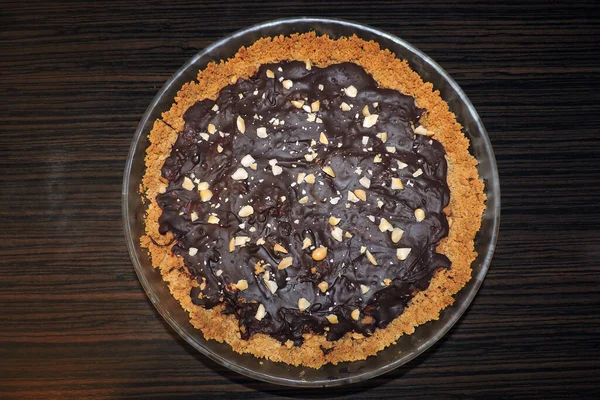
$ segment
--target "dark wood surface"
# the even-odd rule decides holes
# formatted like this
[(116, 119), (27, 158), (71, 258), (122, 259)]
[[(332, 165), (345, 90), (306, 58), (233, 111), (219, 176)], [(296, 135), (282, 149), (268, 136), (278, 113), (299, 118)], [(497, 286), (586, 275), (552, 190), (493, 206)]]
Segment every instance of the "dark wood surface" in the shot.
[[(600, 292), (600, 19), (596, 2), (493, 2), (483, 4), (454, 1), (361, 2), (344, 4), (336, 1), (255, 2), (162, 2), (130, 1), (65, 3), (24, 1), (5, 3), (0, 9), (0, 359), (0, 398), (197, 398), (326, 397), (354, 398), (511, 397), (532, 398), (597, 397), (600, 393)], [(404, 38), (437, 60), (462, 86), (482, 116), (496, 151), (502, 186), (502, 221), (497, 253), (480, 292), (464, 317), (438, 344), (412, 362), (381, 377), (357, 385), (327, 390), (297, 390), (264, 384), (233, 373), (198, 354), (169, 328), (147, 299), (135, 275), (125, 246), (120, 210), (122, 173), (133, 132), (149, 102), (169, 76), (192, 55), (217, 39), (236, 30), (269, 19), (301, 15), (338, 17), (369, 24)]]

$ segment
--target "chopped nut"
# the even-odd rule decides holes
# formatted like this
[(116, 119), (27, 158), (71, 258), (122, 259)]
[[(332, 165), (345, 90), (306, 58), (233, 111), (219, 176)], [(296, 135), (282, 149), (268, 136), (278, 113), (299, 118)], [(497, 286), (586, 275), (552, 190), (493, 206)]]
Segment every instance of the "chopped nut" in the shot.
[(248, 174), (246, 170), (243, 168), (239, 168), (231, 175), (232, 179), (237, 180), (244, 180), (248, 178)]
[(306, 112), (309, 113), (311, 113), (312, 109), (311, 111), (311, 106), (309, 105), (305, 105), (301, 108)]
[(256, 242), (257, 245), (262, 245), (266, 243), (264, 238), (259, 238)]
[(318, 286), (321, 292), (325, 293), (328, 290), (329, 286), (328, 282), (324, 281), (323, 281), (319, 283)]
[(337, 316), (333, 314), (330, 314), (326, 316), (326, 319), (332, 324), (338, 324), (338, 318)]
[(217, 151), (218, 153), (222, 153), (224, 149), (223, 148), (221, 145), (217, 145)]
[(392, 282), (393, 281), (389, 278), (385, 278), (383, 281), (383, 282), (386, 287), (390, 285)]
[(272, 172), (274, 176), (280, 175), (282, 173), (283, 169), (281, 166), (277, 165), (273, 165), (272, 168)]
[(292, 265), (293, 261), (293, 258), (291, 257), (285, 257), (279, 262), (278, 267), (279, 270), (282, 270)]
[(317, 261), (320, 261), (326, 258), (327, 254), (327, 248), (323, 246), (321, 246), (317, 248), (312, 252), (312, 258)]
[(377, 206), (378, 208), (382, 208), (384, 204), (385, 203), (381, 200), (378, 200), (377, 202)]
[(214, 124), (210, 123), (209, 125), (208, 123), (207, 130), (209, 134), (214, 134), (216, 132), (216, 128)]
[(398, 248), (397, 251), (397, 258), (402, 261), (406, 259), (410, 253), (411, 252), (411, 248)]
[(366, 252), (367, 248), (366, 246), (361, 246), (360, 251), (361, 254), (364, 254)]
[(242, 207), (238, 213), (239, 216), (242, 217), (247, 217), (253, 214), (254, 212), (254, 211), (253, 207), (249, 205), (246, 205)]
[(264, 306), (265, 305), (259, 304), (257, 311), (254, 318), (260, 321), (266, 316), (266, 310)]
[(310, 184), (314, 184), (315, 182), (315, 178), (314, 174), (308, 174), (304, 179), (304, 181)]
[(288, 79), (289, 80), (285, 80), (282, 82), (282, 86), (286, 89), (290, 89), (293, 85), (293, 83), (292, 81)]
[(311, 122), (315, 122), (316, 118), (316, 114), (312, 113), (308, 113), (310, 114), (307, 114), (307, 121)]
[(207, 221), (210, 224), (218, 224), (220, 220), (219, 218), (213, 215), (210, 215)]
[(348, 238), (352, 238), (352, 234), (350, 232), (346, 231), (344, 234), (345, 237)]
[(363, 120), (363, 127), (368, 128), (369, 128), (375, 125), (378, 119), (378, 114), (372, 114), (368, 116)]
[(312, 241), (311, 239), (307, 237), (308, 238), (304, 238), (303, 243), (302, 249), (305, 249), (311, 246), (312, 245)]
[(408, 166), (407, 164), (402, 162), (398, 160), (397, 161), (398, 169), (403, 169), (407, 167)]
[(184, 177), (184, 180), (182, 186), (185, 189), (189, 191), (193, 190), (195, 186), (191, 179), (187, 177)]
[(404, 189), (404, 187), (401, 180), (398, 178), (392, 178), (391, 181), (391, 188), (395, 190), (399, 190)]
[(354, 189), (354, 193), (356, 197), (363, 201), (366, 201), (366, 193), (364, 190), (360, 189), (356, 189), (355, 191)]
[(417, 169), (413, 174), (413, 178), (414, 176), (415, 178), (423, 174), (423, 172), (421, 168)]
[(311, 304), (304, 298), (300, 298), (298, 301), (298, 307), (301, 312), (302, 312), (309, 308)]
[(419, 222), (423, 221), (425, 217), (425, 211), (419, 208), (415, 210), (414, 213), (416, 220)]
[(365, 105), (362, 110), (362, 115), (365, 117), (367, 117), (371, 115), (371, 113), (370, 113), (368, 105)]
[(234, 238), (231, 238), (230, 242), (229, 243), (229, 252), (233, 252), (235, 249), (235, 242)]
[(254, 163), (250, 165), (250, 168), (255, 171), (257, 170), (257, 163)]
[(342, 229), (338, 227), (334, 227), (332, 231), (332, 234), (333, 238), (340, 242), (344, 241), (343, 240), (343, 233)]
[(333, 170), (330, 166), (325, 166), (321, 168), (326, 174), (332, 177), (334, 177), (336, 176)]
[(243, 291), (247, 289), (248, 288), (248, 284), (246, 280), (239, 280), (235, 285), (235, 286), (238, 290)]
[(291, 103), (295, 108), (302, 108), (305, 102), (304, 100), (292, 100)]
[(312, 102), (310, 106), (310, 108), (312, 112), (316, 112), (319, 111), (320, 107), (320, 102), (321, 101), (317, 100), (313, 102)]
[(391, 238), (394, 243), (398, 243), (401, 239), (403, 235), (404, 231), (402, 229), (398, 228), (394, 228), (392, 231)]
[(211, 190), (207, 189), (205, 190), (200, 190), (199, 195), (200, 193), (200, 198), (202, 202), (207, 202), (212, 198), (213, 194)]
[(372, 162), (377, 163), (381, 163), (382, 159), (381, 155), (379, 154), (377, 154), (376, 156), (375, 154), (374, 161)]
[(209, 141), (210, 137), (207, 133), (201, 133), (199, 134), (202, 139), (206, 141)]
[(359, 200), (359, 199), (352, 191), (348, 191), (348, 200), (352, 202), (358, 202)]
[(266, 76), (269, 78), (274, 78), (275, 76), (273, 72), (269, 69), (267, 69), (266, 72)]
[(256, 133), (257, 131), (257, 136), (260, 138), (267, 138), (267, 134), (266, 129), (265, 127), (258, 127)]
[(380, 132), (376, 135), (384, 144), (387, 141), (388, 137), (387, 132)]
[(370, 287), (369, 287), (365, 285), (361, 284), (360, 286), (362, 294), (365, 294), (369, 292), (370, 291)]
[(245, 246), (249, 241), (250, 243), (250, 238), (246, 236), (238, 236), (234, 238), (234, 240), (235, 246), (239, 246), (241, 247)]
[(278, 288), (278, 287), (277, 283), (273, 281), (267, 280), (264, 281), (270, 292), (274, 295)]
[(420, 125), (414, 129), (414, 133), (416, 134), (423, 135), (428, 135), (428, 131), (421, 125)]
[(365, 253), (368, 259), (371, 263), (373, 265), (378, 265), (377, 262), (377, 261), (373, 255), (371, 254), (369, 250), (365, 250), (367, 251)]
[(198, 249), (194, 247), (190, 247), (188, 250), (188, 252), (190, 256), (194, 256), (198, 253)]
[(345, 94), (348, 96), (353, 98), (356, 97), (357, 93), (358, 93), (356, 88), (352, 85), (346, 88), (345, 89)]
[(386, 146), (386, 151), (388, 151), (390, 153), (396, 153), (396, 147), (394, 146)]
[(297, 184), (301, 184), (303, 182), (306, 175), (306, 173), (300, 172), (302, 173), (298, 173), (297, 180)]
[(274, 246), (274, 251), (280, 252), (283, 253), (288, 254), (288, 250), (280, 244), (278, 243), (277, 242)]
[(319, 142), (323, 144), (327, 145), (329, 142), (324, 132), (321, 132), (320, 135)]
[(312, 66), (312, 64), (310, 60), (306, 60), (305, 63), (305, 67), (307, 70), (311, 70)]
[(335, 226), (341, 221), (341, 218), (337, 218), (333, 216), (330, 216), (328, 221), (330, 225)]
[(344, 111), (350, 111), (351, 109), (351, 108), (347, 103), (343, 102), (342, 102), (340, 106), (341, 110)]
[(359, 179), (359, 183), (364, 187), (368, 189), (369, 188), (370, 188), (371, 181), (368, 177), (364, 176), (363, 177)]
[(375, 217), (372, 215), (367, 215), (367, 217), (371, 222), (375, 223)]
[(351, 314), (351, 318), (356, 321), (358, 321), (360, 317), (360, 310), (358, 309), (354, 309)]
[(303, 196), (305, 197), (300, 198), (298, 201), (299, 204), (306, 204), (309, 200), (308, 196)]
[(238, 116), (236, 122), (238, 130), (243, 134), (245, 133), (245, 123), (244, 119), (240, 116)]
[(242, 158), (240, 162), (243, 167), (250, 167), (256, 161), (249, 153)]
[(382, 232), (391, 231), (393, 231), (394, 228), (393, 227), (385, 218), (381, 218), (379, 226), (379, 230)]
[(313, 160), (317, 157), (317, 153), (313, 153), (311, 154), (305, 154), (304, 157), (306, 160), (307, 161), (309, 162)]
[(197, 220), (198, 218), (198, 216), (196, 212), (192, 212), (190, 216), (191, 221), (193, 222)]

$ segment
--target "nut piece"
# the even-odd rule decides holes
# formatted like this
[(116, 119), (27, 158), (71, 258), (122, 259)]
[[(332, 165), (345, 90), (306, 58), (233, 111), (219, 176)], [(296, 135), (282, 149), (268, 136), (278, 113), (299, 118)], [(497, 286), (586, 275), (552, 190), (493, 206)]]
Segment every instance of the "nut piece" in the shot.
[(315, 178), (314, 174), (308, 174), (304, 179), (304, 181), (310, 184), (314, 184), (315, 182)]
[(371, 181), (368, 177), (364, 176), (361, 179), (360, 177), (359, 183), (364, 187), (368, 189), (369, 188), (370, 188)]
[(379, 226), (379, 230), (382, 232), (391, 231), (393, 231), (394, 228), (393, 227), (385, 218), (381, 218)]
[(360, 317), (360, 310), (358, 309), (354, 309), (351, 314), (352, 319), (356, 321), (358, 321)]
[(274, 246), (274, 251), (275, 251), (283, 253), (288, 254), (288, 250), (284, 247), (278, 243), (277, 242)]
[(398, 160), (397, 161), (398, 169), (403, 169), (407, 167), (408, 166), (407, 164), (402, 162)]
[(240, 116), (238, 116), (236, 122), (238, 130), (243, 134), (245, 133), (245, 123), (244, 119)]
[(363, 127), (365, 128), (369, 128), (375, 125), (378, 119), (378, 114), (372, 114), (368, 116), (363, 120)]
[(316, 112), (319, 111), (320, 107), (320, 101), (318, 100), (311, 103), (310, 108), (312, 112)]
[(333, 216), (330, 216), (328, 221), (330, 225), (335, 226), (341, 221), (341, 218), (337, 218)]
[(350, 111), (351, 109), (351, 108), (347, 103), (343, 102), (342, 102), (340, 106), (341, 110), (344, 111)]
[(369, 292), (370, 291), (370, 287), (369, 287), (365, 285), (361, 284), (360, 286), (362, 294), (365, 294)]
[(218, 224), (220, 220), (219, 218), (213, 215), (212, 215), (208, 217), (207, 223), (212, 224)]
[(392, 178), (391, 183), (391, 188), (395, 190), (399, 190), (404, 189), (404, 187), (400, 178)]
[(188, 252), (190, 256), (194, 256), (198, 253), (198, 249), (194, 247), (190, 247), (188, 250)]
[(244, 167), (250, 167), (256, 161), (250, 154), (246, 154), (240, 161), (241, 165)]
[(364, 190), (360, 189), (356, 189), (355, 191), (354, 189), (354, 195), (355, 193), (356, 197), (363, 201), (366, 201), (366, 193)]
[(273, 165), (272, 168), (272, 172), (274, 176), (280, 175), (282, 173), (283, 169), (281, 166), (277, 165)]
[(265, 307), (261, 304), (259, 304), (257, 311), (254, 318), (260, 321), (266, 316), (266, 311)]
[(249, 205), (246, 205), (242, 207), (238, 213), (239, 216), (242, 217), (247, 217), (253, 214), (254, 212), (254, 211), (253, 207)]
[(290, 266), (291, 266), (293, 262), (293, 258), (291, 257), (285, 257), (280, 261), (278, 265), (278, 269), (281, 270), (285, 269)]
[(303, 243), (303, 245), (302, 249), (305, 249), (311, 246), (312, 245), (312, 241), (311, 239), (307, 237), (308, 238), (304, 238)]
[(248, 288), (248, 284), (246, 280), (239, 280), (235, 285), (236, 288), (241, 291), (245, 290)]
[(332, 234), (333, 238), (340, 242), (344, 241), (343, 240), (343, 233), (342, 229), (338, 227), (334, 227), (332, 231)]
[(191, 179), (187, 177), (184, 177), (184, 180), (182, 186), (185, 189), (189, 191), (193, 190), (195, 186)]
[(303, 312), (310, 307), (311, 304), (304, 298), (300, 298), (298, 301), (298, 307), (301, 312)]
[(282, 82), (282, 86), (286, 89), (290, 89), (293, 85), (293, 83), (292, 81), (288, 79), (289, 80), (285, 80)]
[(200, 198), (202, 202), (206, 202), (210, 200), (212, 198), (213, 194), (211, 190), (207, 189), (205, 190), (200, 190), (199, 195), (200, 193)]
[(376, 163), (381, 163), (382, 159), (382, 158), (380, 154), (376, 154), (378, 155), (375, 155), (373, 162)]
[(190, 214), (190, 220), (193, 222), (197, 220), (198, 219), (198, 215), (195, 211)]
[(321, 292), (325, 293), (328, 289), (329, 288), (329, 284), (325, 281), (323, 281), (318, 284), (318, 288), (319, 288)]
[(321, 132), (320, 135), (319, 141), (322, 145), (323, 144), (327, 145), (329, 142), (324, 132)]
[(365, 105), (362, 110), (362, 115), (365, 117), (369, 117), (367, 116), (371, 115), (368, 105)]
[(420, 125), (414, 129), (414, 133), (416, 134), (423, 135), (427, 135), (429, 134), (427, 130), (421, 125)]
[(297, 184), (301, 184), (304, 180), (306, 175), (306, 173), (300, 172), (299, 174), (298, 172), (297, 180)]
[(264, 238), (260, 237), (262, 238), (259, 238), (256, 242), (257, 245), (264, 245), (266, 243)]
[(249, 237), (245, 236), (237, 236), (234, 238), (234, 242), (235, 246), (238, 246), (243, 247), (251, 240)]
[(397, 251), (397, 258), (402, 261), (406, 259), (410, 253), (411, 252), (411, 248), (398, 248)]
[(401, 239), (403, 235), (404, 231), (402, 229), (398, 228), (394, 228), (391, 235), (391, 238), (394, 243), (398, 243)]
[(209, 134), (214, 134), (216, 132), (216, 128), (214, 124), (210, 123), (209, 125), (208, 123), (207, 130)]
[(353, 98), (356, 97), (357, 93), (358, 93), (356, 88), (352, 85), (346, 88), (345, 89), (345, 94), (348, 96)]
[(355, 203), (359, 201), (359, 199), (352, 191), (348, 191), (348, 200)]
[(371, 264), (376, 266), (377, 264), (378, 266), (377, 261), (373, 255), (371, 254), (369, 250), (365, 250), (367, 251), (365, 253), (368, 259), (371, 263)]
[(267, 138), (267, 134), (266, 129), (265, 127), (259, 127), (256, 132), (258, 137), (261, 138)]
[(386, 142), (388, 137), (387, 132), (378, 132), (376, 136), (384, 143)]
[(229, 243), (229, 251), (230, 253), (234, 251), (235, 249), (235, 239), (233, 238), (232, 237)]
[(332, 314), (328, 315), (327, 314), (326, 319), (332, 324), (338, 324), (338, 317), (336, 315)]
[(239, 168), (231, 175), (232, 179), (237, 180), (244, 180), (248, 178), (248, 174), (246, 170), (243, 168)]
[(274, 78), (275, 76), (273, 72), (269, 69), (267, 69), (266, 72), (266, 76), (269, 78)]
[(415, 210), (414, 213), (416, 220), (419, 222), (423, 221), (425, 217), (425, 211), (419, 208)]
[(295, 108), (302, 108), (305, 102), (304, 100), (292, 100), (291, 103)]
[(300, 204), (304, 204), (308, 203), (309, 199), (308, 196), (305, 196), (301, 198), (298, 200), (299, 205)]
[(270, 292), (274, 295), (278, 288), (278, 287), (276, 282), (268, 280), (266, 280), (264, 281)]
[(321, 168), (326, 174), (332, 177), (334, 177), (336, 176), (334, 172), (330, 166), (325, 166)]
[(217, 151), (218, 153), (222, 153), (224, 149), (223, 148), (221, 145), (217, 145)]
[(413, 174), (413, 178), (414, 176), (415, 178), (423, 174), (423, 172), (421, 168), (417, 169)]
[(317, 248), (312, 252), (312, 256), (313, 260), (318, 261), (320, 261), (326, 258), (327, 254), (327, 248), (323, 246), (321, 246)]

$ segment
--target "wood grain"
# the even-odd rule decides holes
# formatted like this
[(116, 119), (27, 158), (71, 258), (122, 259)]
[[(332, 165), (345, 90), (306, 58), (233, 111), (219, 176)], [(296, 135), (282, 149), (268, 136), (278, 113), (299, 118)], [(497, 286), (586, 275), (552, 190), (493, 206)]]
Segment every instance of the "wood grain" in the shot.
[[(519, 398), (597, 398), (600, 394), (600, 316), (600, 131), (600, 22), (595, 1), (561, 2), (535, 1), (492, 4), (457, 1), (354, 2), (320, 1), (272, 2), (154, 2), (121, 0), (113, 2), (15, 2), (4, 4), (0, 13), (0, 228), (0, 398), (166, 398), (412, 398), (514, 397)], [(483, 287), (467, 313), (448, 335), (421, 357), (386, 375), (361, 384), (330, 390), (299, 390), (275, 387), (237, 375), (199, 355), (167, 326), (147, 299), (133, 272), (125, 245), (120, 214), (122, 172), (133, 132), (147, 105), (168, 77), (191, 56), (212, 42), (236, 30), (265, 20), (298, 15), (337, 17), (369, 24), (408, 40), (438, 61), (462, 86), (478, 110), (490, 134), (498, 160), (502, 189), (502, 227), (497, 252)]]

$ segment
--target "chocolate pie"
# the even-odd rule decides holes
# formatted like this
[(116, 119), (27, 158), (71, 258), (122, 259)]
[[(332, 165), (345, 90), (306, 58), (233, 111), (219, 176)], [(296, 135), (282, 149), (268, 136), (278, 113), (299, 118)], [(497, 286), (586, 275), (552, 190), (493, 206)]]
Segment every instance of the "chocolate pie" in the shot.
[(376, 44), (354, 37), (335, 40), (312, 33), (261, 39), (248, 48), (243, 48), (230, 60), (210, 64), (180, 90), (171, 109), (153, 124), (146, 159), (146, 170), (141, 190), (147, 203), (146, 234), (141, 241), (175, 297), (190, 316), (191, 323), (209, 339), (227, 342), (236, 352), (246, 352), (275, 361), (317, 368), (323, 364), (366, 359), (425, 322), (438, 318), (439, 312), (453, 302), (453, 295), (468, 282), (474, 257), (474, 237), (480, 226), (485, 198), (474, 159), (468, 152), (469, 143), (444, 100), (406, 64)]

